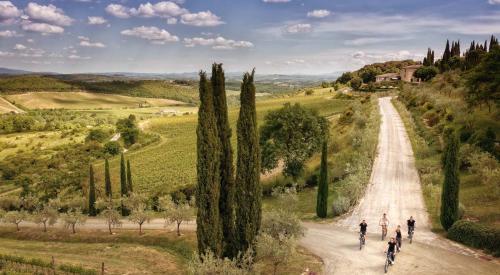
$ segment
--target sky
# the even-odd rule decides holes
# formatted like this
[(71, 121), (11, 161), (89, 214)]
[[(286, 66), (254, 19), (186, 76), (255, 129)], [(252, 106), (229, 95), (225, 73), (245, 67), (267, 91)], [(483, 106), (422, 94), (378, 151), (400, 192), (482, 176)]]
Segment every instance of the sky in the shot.
[(374, 62), (409, 59), (421, 60), (429, 47), (436, 50), (436, 56), (440, 56), (447, 39), (461, 41), (463, 50), (473, 39), (483, 41), (493, 34), (500, 37), (500, 0), (269, 0), (172, 0), (168, 1), (128, 0), (107, 1), (103, 0), (0, 0), (0, 67), (48, 72), (71, 73), (125, 72), (164, 73), (194, 72), (208, 69), (213, 62), (223, 63), (226, 71), (235, 72), (248, 71), (255, 67), (259, 74), (327, 74), (353, 70)]

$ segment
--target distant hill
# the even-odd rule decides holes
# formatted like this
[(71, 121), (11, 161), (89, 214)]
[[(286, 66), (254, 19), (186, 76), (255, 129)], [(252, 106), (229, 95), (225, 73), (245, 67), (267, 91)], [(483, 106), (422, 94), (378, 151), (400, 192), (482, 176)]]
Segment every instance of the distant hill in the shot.
[(33, 72), (22, 70), (6, 68), (0, 67), (0, 75), (18, 75), (29, 74), (33, 74)]

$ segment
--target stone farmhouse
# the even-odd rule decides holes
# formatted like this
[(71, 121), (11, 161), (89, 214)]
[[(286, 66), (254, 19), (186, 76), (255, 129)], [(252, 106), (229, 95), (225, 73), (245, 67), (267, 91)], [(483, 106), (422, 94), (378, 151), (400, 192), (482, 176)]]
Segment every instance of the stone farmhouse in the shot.
[(389, 73), (378, 75), (376, 77), (376, 82), (390, 81), (394, 81), (401, 80), (405, 82), (414, 83), (420, 83), (420, 79), (415, 77), (414, 76), (415, 71), (423, 65), (418, 64), (416, 65), (411, 65), (404, 67), (400, 70), (400, 73)]

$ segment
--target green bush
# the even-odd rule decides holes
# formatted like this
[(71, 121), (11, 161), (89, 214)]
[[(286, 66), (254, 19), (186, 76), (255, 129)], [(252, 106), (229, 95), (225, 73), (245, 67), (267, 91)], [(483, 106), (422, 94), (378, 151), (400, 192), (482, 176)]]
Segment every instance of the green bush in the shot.
[(447, 237), (452, 240), (477, 248), (484, 249), (493, 254), (494, 256), (499, 257), (500, 255), (500, 230), (487, 227), (478, 223), (473, 222), (464, 220), (459, 220), (453, 224), (453, 226), (449, 229)]
[(118, 155), (121, 151), (121, 147), (119, 143), (115, 141), (108, 141), (104, 146), (104, 152), (111, 155)]
[(349, 210), (350, 206), (350, 201), (346, 198), (342, 196), (339, 196), (338, 198), (334, 200), (332, 207), (332, 212), (334, 216), (337, 216), (345, 213)]

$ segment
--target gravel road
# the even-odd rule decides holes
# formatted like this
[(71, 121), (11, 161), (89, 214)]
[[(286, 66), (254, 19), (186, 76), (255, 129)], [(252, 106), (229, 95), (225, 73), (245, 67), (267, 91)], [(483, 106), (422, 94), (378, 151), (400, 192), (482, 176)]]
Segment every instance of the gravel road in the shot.
[[(383, 213), (387, 213), (390, 222), (388, 235), (392, 235), (398, 223), (406, 232), (406, 221), (411, 215), (415, 218), (417, 227), (413, 244), (409, 244), (405, 238), (402, 251), (397, 257), (396, 264), (390, 268), (389, 273), (396, 274), (500, 274), (500, 264), (476, 251), (447, 240), (431, 232), (421, 190), (418, 174), (414, 164), (413, 151), (401, 118), (388, 97), (379, 98), (381, 122), (377, 157), (374, 164), (369, 185), (363, 198), (353, 211), (332, 224), (305, 223), (308, 229), (305, 237), (301, 240), (301, 244), (322, 258), (325, 263), (325, 274), (382, 274), (385, 260), (384, 252), (387, 241), (381, 242), (379, 220)], [(359, 251), (359, 223), (363, 218), (367, 221), (369, 234), (366, 247)]]

